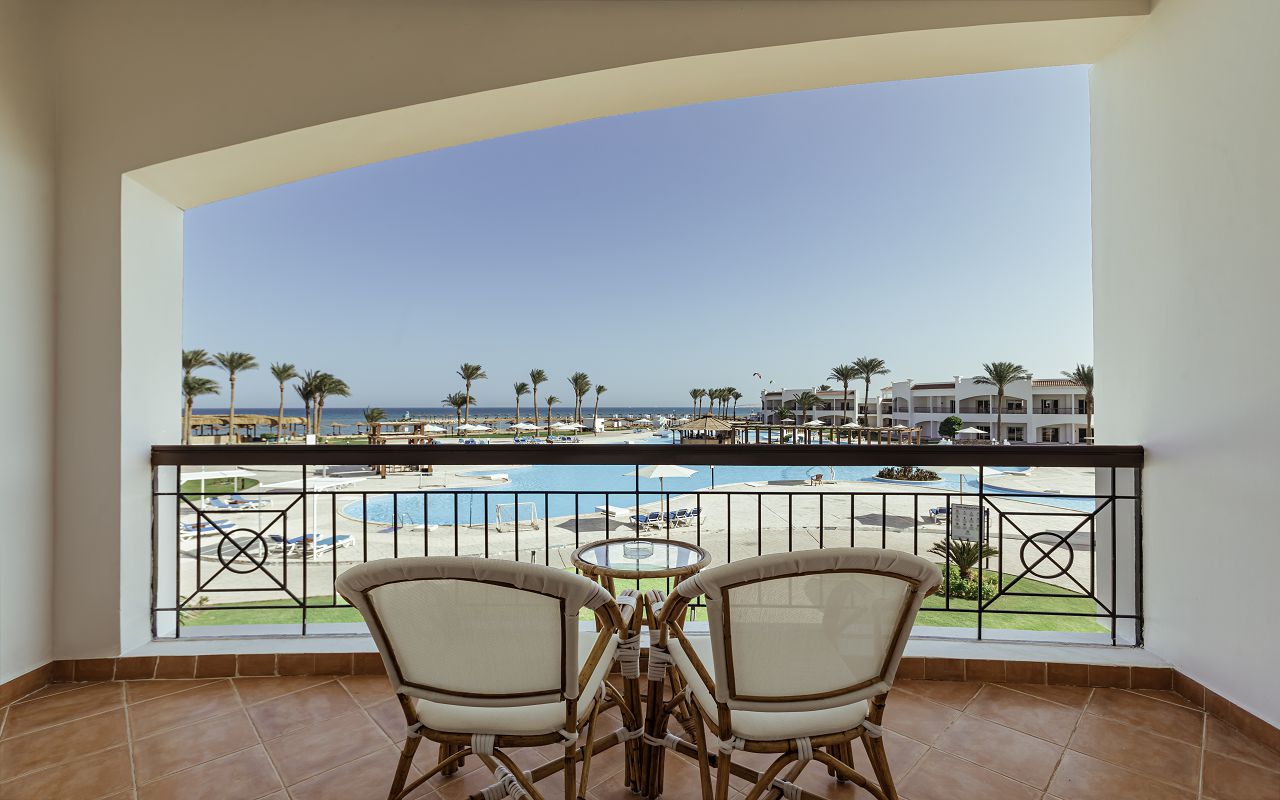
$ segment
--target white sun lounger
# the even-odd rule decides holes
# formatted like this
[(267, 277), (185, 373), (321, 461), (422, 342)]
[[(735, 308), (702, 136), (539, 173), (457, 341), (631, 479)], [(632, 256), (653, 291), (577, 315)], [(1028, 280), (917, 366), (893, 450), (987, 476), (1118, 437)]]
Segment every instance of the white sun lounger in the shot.
[(610, 505), (602, 505), (594, 507), (596, 511), (607, 517), (627, 517), (631, 515), (631, 510), (627, 508), (622, 508)]

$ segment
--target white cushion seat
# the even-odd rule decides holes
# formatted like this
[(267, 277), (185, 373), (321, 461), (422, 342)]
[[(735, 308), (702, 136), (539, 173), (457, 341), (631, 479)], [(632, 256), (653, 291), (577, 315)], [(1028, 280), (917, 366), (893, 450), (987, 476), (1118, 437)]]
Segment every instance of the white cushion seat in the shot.
[[(868, 703), (863, 700), (833, 708), (804, 711), (750, 711), (735, 709), (730, 712), (730, 735), (744, 739), (756, 741), (776, 741), (848, 731), (860, 725), (868, 715)], [(684, 649), (682, 642), (673, 636), (668, 641), (668, 648), (672, 659), (682, 675), (690, 684), (694, 698), (707, 718), (713, 722), (717, 720), (717, 706), (710, 689), (702, 679)], [(689, 643), (700, 662), (718, 685), (721, 679), (715, 673), (710, 636), (688, 636)]]
[[(426, 727), (439, 731), (452, 733), (510, 735), (538, 735), (557, 731), (564, 727), (566, 718), (565, 701), (521, 706), (504, 705), (492, 707), (468, 706), (417, 699), (415, 703), (419, 718)], [(578, 711), (580, 720), (585, 719), (591, 708), (591, 702), (610, 668), (619, 639), (615, 634), (610, 640), (593, 673), (579, 696)], [(595, 630), (581, 630), (578, 635), (578, 662), (575, 674), (580, 673), (599, 636)]]

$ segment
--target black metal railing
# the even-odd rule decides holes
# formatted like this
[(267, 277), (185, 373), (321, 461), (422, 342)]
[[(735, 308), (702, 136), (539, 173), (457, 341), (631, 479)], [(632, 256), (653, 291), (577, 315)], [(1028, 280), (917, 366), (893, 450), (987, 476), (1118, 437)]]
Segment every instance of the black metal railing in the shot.
[[(945, 572), (944, 589), (928, 603), (917, 623), (917, 634), (1140, 645), (1142, 614), (1141, 447), (857, 445), (572, 445), (535, 447), (497, 443), (489, 446), (240, 445), (154, 446), (153, 633), (159, 638), (195, 636), (356, 634), (364, 630), (358, 616), (332, 589), (341, 570), (366, 560), (425, 555), (459, 555), (531, 561), (570, 569), (571, 550), (593, 540), (643, 535), (685, 539), (711, 551), (714, 564), (772, 552), (850, 545), (907, 550), (934, 559)], [(685, 464), (701, 473), (697, 478), (660, 482), (626, 474), (648, 464)], [(941, 481), (920, 483), (875, 477), (878, 467), (930, 465)], [(980, 542), (994, 551), (969, 565), (965, 551)]]

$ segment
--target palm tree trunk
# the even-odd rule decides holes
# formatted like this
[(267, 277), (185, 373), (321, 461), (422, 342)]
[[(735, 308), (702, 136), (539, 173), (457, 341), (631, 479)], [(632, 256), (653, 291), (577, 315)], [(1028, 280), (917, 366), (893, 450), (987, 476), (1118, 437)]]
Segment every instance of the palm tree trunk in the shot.
[(238, 442), (238, 436), (236, 432), (235, 419), (235, 378), (233, 373), (229, 378), (229, 414), (228, 418), (229, 426), (229, 442)]
[(1086, 425), (1090, 443), (1093, 443), (1092, 419), (1093, 409), (1093, 403), (1091, 395), (1086, 395), (1085, 401), (1086, 407), (1086, 416), (1087, 418)]
[(183, 444), (190, 444), (190, 422), (192, 414), (193, 398), (187, 397), (184, 401), (183, 428), (182, 439)]
[(598, 420), (599, 398), (600, 400), (599, 394), (597, 394), (595, 400), (593, 415), (593, 431), (595, 428), (595, 421)]
[(538, 426), (539, 414), (537, 402), (537, 390), (535, 385), (533, 389), (534, 417), (533, 424), (535, 425), (535, 429)]
[(866, 408), (866, 412), (864, 416), (864, 424), (869, 427), (869, 417), (871, 409), (869, 399), (870, 378), (867, 378), (865, 382), (864, 401), (864, 405)]
[(996, 425), (994, 433), (995, 437), (994, 440), (998, 445), (1002, 440), (1002, 415), (1004, 400), (1003, 387), (997, 395), (997, 416)]
[(464, 422), (469, 423), (469, 413), (470, 397), (471, 381), (467, 380), (465, 384), (466, 397), (465, 402), (465, 418)]
[(323, 399), (317, 399), (316, 408), (315, 415), (316, 413), (315, 428), (318, 437), (321, 434), (322, 430), (322, 416), (324, 403)]
[(285, 386), (282, 382), (280, 385), (280, 397), (276, 429), (277, 435), (277, 444), (283, 443), (283, 414), (284, 402)]

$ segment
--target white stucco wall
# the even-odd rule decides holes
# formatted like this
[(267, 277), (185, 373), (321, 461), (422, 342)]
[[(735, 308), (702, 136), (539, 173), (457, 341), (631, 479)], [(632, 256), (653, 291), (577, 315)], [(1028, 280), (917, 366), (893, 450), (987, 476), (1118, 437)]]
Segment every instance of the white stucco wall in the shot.
[(1280, 696), (1274, 676), (1280, 653), (1276, 593), (1280, 548), (1274, 505), (1277, 470), (1270, 408), (1240, 408), (1208, 418), (1187, 414), (1187, 386), (1212, 388), (1221, 381), (1249, 381), (1248, 396), (1265, 405), (1280, 396), (1280, 375), (1274, 350), (1280, 331), (1275, 306), (1280, 293), (1280, 146), (1280, 50), (1273, 39), (1280, 28), (1280, 4), (1272, 0), (1161, 0), (1135, 37), (1094, 67), (1091, 82), (1095, 327), (1099, 443), (1144, 443), (1148, 452), (1144, 483), (1147, 646), (1182, 671), (1274, 724), (1280, 723)]
[(47, 21), (41, 7), (18, 0), (0, 0), (0, 419), (5, 421), (4, 441), (0, 449), (0, 667), (0, 684), (49, 662), (52, 652), (51, 618), (52, 508), (49, 486), (53, 471), (49, 433), (41, 421), (48, 420), (53, 401), (53, 105), (45, 56), (48, 48)]

